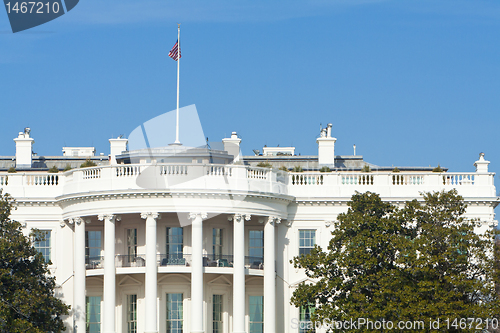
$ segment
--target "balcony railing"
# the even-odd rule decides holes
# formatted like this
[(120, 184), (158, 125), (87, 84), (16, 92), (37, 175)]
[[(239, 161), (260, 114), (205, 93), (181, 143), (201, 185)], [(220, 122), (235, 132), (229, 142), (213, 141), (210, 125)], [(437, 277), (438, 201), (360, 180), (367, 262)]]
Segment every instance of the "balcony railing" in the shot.
[[(161, 254), (157, 255), (157, 262), (159, 267), (180, 266), (190, 267), (192, 264), (192, 255), (180, 253), (181, 254)], [(202, 262), (204, 267), (233, 267), (234, 259), (234, 255), (207, 254), (203, 256)], [(146, 260), (144, 255), (115, 255), (115, 265), (117, 268), (124, 267), (145, 267)], [(100, 269), (104, 268), (104, 256), (97, 256), (89, 257), (87, 256), (85, 260), (86, 265), (86, 269)], [(245, 266), (246, 268), (263, 270), (263, 257), (253, 256), (245, 256)]]
[(368, 173), (356, 172), (287, 172), (266, 168), (251, 167), (243, 165), (189, 164), (132, 164), (124, 165), (102, 166), (71, 170), (65, 173), (53, 174), (34, 172), (0, 173), (0, 187), (16, 198), (29, 198), (34, 197), (53, 198), (69, 195), (99, 191), (116, 191), (136, 189), (155, 190), (209, 190), (245, 193), (254, 192), (263, 192), (275, 194), (287, 194), (298, 197), (315, 197), (350, 196), (357, 191), (369, 190), (376, 191), (383, 196), (418, 196), (421, 191), (436, 191), (456, 188), (462, 196), (477, 196), (480, 190), (482, 196), (496, 196), (494, 185), (494, 173), (459, 173), (445, 172), (441, 173), (425, 172), (380, 172), (376, 171)]

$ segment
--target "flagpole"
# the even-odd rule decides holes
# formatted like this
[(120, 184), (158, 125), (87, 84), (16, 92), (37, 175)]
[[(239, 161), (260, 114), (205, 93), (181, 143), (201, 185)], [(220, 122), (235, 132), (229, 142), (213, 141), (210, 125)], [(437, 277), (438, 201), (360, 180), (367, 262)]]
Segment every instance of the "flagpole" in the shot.
[(180, 24), (178, 24), (178, 53), (179, 51), (177, 62), (177, 100), (176, 121), (176, 137), (175, 144), (181, 144), (179, 140), (179, 82), (180, 74), (179, 76), (180, 70)]

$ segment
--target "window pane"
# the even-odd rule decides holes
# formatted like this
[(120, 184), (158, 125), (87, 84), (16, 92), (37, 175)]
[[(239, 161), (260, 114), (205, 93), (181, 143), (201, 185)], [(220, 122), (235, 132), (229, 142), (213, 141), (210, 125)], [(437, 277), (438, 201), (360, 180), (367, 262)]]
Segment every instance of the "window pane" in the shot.
[(263, 296), (249, 296), (249, 326), (250, 330), (249, 333), (263, 333)]
[(101, 296), (91, 296), (86, 298), (86, 333), (100, 333), (100, 312)]
[(223, 295), (213, 295), (213, 333), (222, 333), (223, 331)]
[(167, 304), (166, 323), (167, 329), (167, 333), (183, 333), (183, 293), (169, 293), (166, 298)]
[(305, 255), (309, 254), (311, 250), (315, 245), (316, 244), (315, 237), (316, 230), (299, 230), (299, 255)]
[(127, 333), (137, 333), (137, 295), (127, 295)]
[(43, 256), (46, 262), (49, 262), (51, 259), (51, 231), (49, 230), (41, 230), (39, 234), (39, 240), (35, 241), (34, 244), (35, 249), (37, 249)]

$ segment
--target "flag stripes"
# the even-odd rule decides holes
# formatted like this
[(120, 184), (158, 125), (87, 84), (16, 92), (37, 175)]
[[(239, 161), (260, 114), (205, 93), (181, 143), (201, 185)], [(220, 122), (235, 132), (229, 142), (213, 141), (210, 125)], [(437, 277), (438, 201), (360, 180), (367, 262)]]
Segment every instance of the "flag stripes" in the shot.
[(178, 39), (175, 44), (171, 50), (170, 51), (168, 55), (170, 57), (174, 60), (176, 61), (181, 57), (181, 53), (179, 44)]

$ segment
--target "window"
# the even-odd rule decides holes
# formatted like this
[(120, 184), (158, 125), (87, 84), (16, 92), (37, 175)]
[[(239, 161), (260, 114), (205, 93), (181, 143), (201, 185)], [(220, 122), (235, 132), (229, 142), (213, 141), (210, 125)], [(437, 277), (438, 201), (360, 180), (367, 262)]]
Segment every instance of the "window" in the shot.
[(100, 326), (101, 302), (101, 296), (92, 296), (90, 297), (86, 297), (86, 333), (101, 333)]
[(249, 296), (249, 333), (263, 333), (263, 296)]
[(135, 295), (127, 295), (127, 333), (137, 333), (137, 295), (133, 294)]
[(299, 230), (299, 255), (305, 255), (309, 254), (312, 248), (314, 248), (315, 244), (316, 244), (315, 237), (316, 230)]
[(249, 252), (250, 260), (253, 261), (262, 261), (263, 259), (264, 247), (263, 234), (264, 234), (263, 230), (250, 230), (249, 233)]
[(168, 264), (184, 264), (183, 251), (183, 228), (179, 227), (167, 227), (166, 236), (166, 259)]
[(183, 293), (168, 293), (166, 299), (167, 303), (167, 307), (166, 320), (167, 333), (183, 333)]
[(214, 260), (222, 259), (223, 253), (222, 254), (223, 242), (223, 229), (217, 228), (213, 228), (213, 250)]
[(311, 316), (313, 313), (315, 308), (314, 305), (310, 304), (307, 306), (301, 306), (300, 309), (300, 316), (299, 314), (300, 320), (299, 329), (299, 333), (309, 333), (312, 328), (315, 333), (315, 329), (313, 329), (313, 326), (311, 320)]
[(127, 256), (128, 254), (127, 261), (130, 262), (134, 262), (136, 261), (137, 251), (137, 229), (127, 229)]
[(222, 333), (223, 331), (223, 295), (213, 295), (213, 333)]
[(38, 234), (34, 243), (34, 246), (36, 250), (42, 254), (44, 258), (47, 263), (50, 262), (51, 258), (51, 231), (49, 230), (40, 230)]
[(99, 264), (101, 260), (101, 231), (86, 231), (86, 250), (85, 248), (86, 254), (86, 264), (89, 265)]

